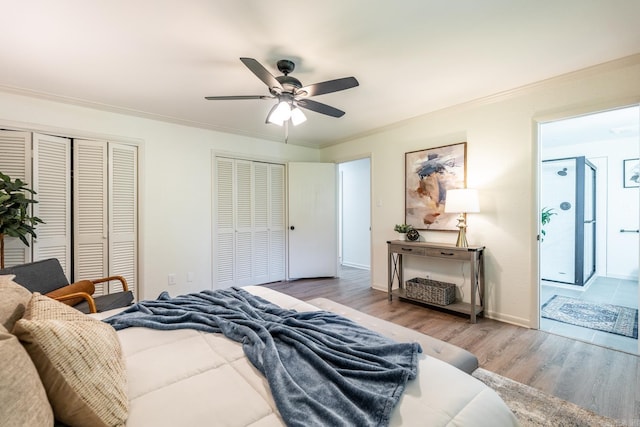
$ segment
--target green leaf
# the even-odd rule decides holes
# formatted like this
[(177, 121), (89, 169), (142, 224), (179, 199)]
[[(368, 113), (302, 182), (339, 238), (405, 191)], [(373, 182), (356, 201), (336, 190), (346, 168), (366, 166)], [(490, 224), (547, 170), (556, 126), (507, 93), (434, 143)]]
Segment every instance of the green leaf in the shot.
[(45, 223), (42, 219), (30, 215), (29, 207), (38, 201), (31, 197), (35, 192), (27, 187), (26, 183), (19, 179), (12, 180), (8, 175), (0, 172), (0, 234), (6, 234), (7, 236), (19, 238), (25, 245), (29, 246), (27, 236), (31, 236), (36, 237), (34, 225)]

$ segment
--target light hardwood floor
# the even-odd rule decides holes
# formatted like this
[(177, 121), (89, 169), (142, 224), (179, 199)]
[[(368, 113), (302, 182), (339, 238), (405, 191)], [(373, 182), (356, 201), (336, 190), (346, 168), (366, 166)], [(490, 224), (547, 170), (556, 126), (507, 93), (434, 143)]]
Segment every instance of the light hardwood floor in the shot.
[(369, 271), (343, 267), (340, 278), (308, 279), (264, 285), (270, 288), (303, 300), (324, 297), (377, 317), (405, 326), (466, 349), (477, 356), (481, 367), (574, 403), (603, 415), (621, 420), (631, 426), (640, 426), (640, 357), (630, 354), (555, 335), (542, 331), (528, 329), (481, 317), (477, 324), (470, 324), (467, 319), (396, 299), (391, 302), (386, 298), (388, 293), (370, 288)]

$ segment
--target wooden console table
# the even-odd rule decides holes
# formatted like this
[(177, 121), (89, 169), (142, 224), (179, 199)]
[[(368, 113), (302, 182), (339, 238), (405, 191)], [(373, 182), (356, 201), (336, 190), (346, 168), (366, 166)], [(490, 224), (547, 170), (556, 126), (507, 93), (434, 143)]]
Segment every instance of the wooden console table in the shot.
[[(476, 323), (476, 317), (483, 313), (484, 287), (484, 269), (483, 256), (484, 246), (458, 247), (451, 245), (431, 243), (394, 240), (395, 241), (387, 241), (388, 247), (388, 283), (389, 301), (395, 295), (401, 298), (418, 302), (426, 305), (453, 312), (469, 315), (471, 323)], [(403, 257), (405, 255), (417, 257), (465, 261), (470, 263), (470, 286), (471, 290), (470, 303), (458, 301), (448, 305), (441, 305), (407, 297), (404, 287)], [(398, 289), (392, 290), (395, 279), (398, 283)]]

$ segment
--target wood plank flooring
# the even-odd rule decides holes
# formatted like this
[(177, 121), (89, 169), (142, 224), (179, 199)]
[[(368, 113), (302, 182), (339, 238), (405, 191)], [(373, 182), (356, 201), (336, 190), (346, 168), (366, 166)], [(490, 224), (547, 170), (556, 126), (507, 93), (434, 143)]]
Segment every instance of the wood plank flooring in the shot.
[(422, 306), (395, 299), (390, 303), (387, 298), (388, 293), (370, 288), (369, 271), (343, 267), (339, 278), (308, 279), (268, 284), (267, 287), (303, 300), (323, 297), (372, 315), (405, 326), (466, 349), (477, 356), (481, 367), (574, 403), (605, 416), (615, 418), (633, 426), (640, 426), (640, 357), (537, 330), (532, 330), (481, 317), (477, 324), (470, 324), (466, 318), (429, 309)]

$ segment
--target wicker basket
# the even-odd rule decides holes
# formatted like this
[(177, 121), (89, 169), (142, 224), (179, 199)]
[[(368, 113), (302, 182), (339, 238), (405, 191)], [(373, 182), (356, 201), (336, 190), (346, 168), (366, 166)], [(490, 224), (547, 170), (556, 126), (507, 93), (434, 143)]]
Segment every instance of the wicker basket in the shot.
[(447, 305), (453, 303), (455, 300), (455, 284), (421, 278), (413, 278), (413, 279), (406, 281), (405, 292), (406, 297), (429, 303), (441, 305)]

